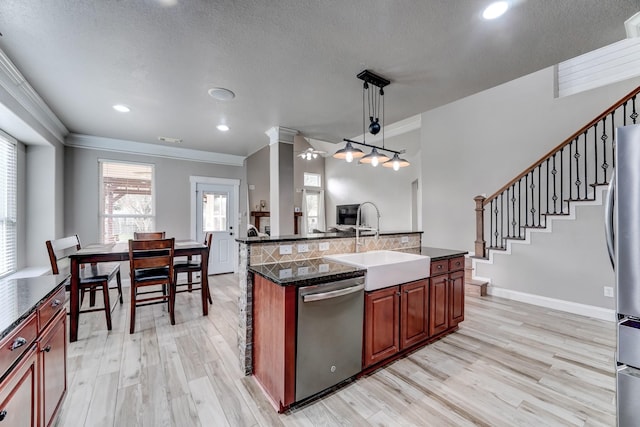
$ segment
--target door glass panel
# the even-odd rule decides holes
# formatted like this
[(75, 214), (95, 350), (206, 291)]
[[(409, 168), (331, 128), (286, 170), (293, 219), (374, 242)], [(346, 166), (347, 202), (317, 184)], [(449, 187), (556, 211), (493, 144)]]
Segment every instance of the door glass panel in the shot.
[(203, 194), (203, 233), (211, 231), (226, 231), (228, 222), (227, 219), (228, 206), (229, 198), (227, 193), (205, 192)]

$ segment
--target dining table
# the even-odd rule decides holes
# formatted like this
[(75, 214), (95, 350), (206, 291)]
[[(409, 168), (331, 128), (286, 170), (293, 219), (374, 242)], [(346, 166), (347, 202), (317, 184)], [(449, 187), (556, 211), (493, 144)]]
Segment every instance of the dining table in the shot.
[[(70, 342), (77, 341), (80, 306), (79, 279), (80, 269), (83, 264), (88, 264), (104, 262), (120, 262), (129, 260), (129, 247), (128, 242), (102, 244), (96, 243), (88, 245), (69, 255), (70, 265), (70, 297), (69, 301), (70, 319)], [(201, 296), (203, 316), (208, 316), (208, 268), (209, 248), (204, 243), (190, 240), (175, 240), (174, 257), (201, 256)]]

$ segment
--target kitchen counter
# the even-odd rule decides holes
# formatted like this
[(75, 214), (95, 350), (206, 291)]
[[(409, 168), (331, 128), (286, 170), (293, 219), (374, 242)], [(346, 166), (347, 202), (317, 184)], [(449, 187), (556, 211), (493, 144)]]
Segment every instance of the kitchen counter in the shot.
[[(344, 238), (355, 237), (355, 231), (342, 231), (340, 232), (333, 232), (308, 234), (304, 236), (300, 235), (276, 236), (252, 237), (240, 237), (236, 238), (237, 242), (246, 244), (257, 243), (272, 243), (294, 241), (314, 240), (325, 239)], [(380, 232), (379, 236), (407, 235), (418, 234), (422, 234), (422, 231), (388, 231), (386, 232)], [(367, 230), (365, 231), (361, 231), (360, 236), (365, 237), (375, 236), (375, 232)]]
[(37, 309), (41, 302), (51, 295), (65, 278), (64, 276), (54, 275), (48, 275), (30, 278), (8, 279), (0, 280), (0, 340), (8, 335), (12, 330)]
[(318, 258), (299, 261), (284, 262), (272, 264), (263, 264), (249, 267), (249, 271), (259, 275), (281, 286), (307, 286), (331, 281), (335, 281), (357, 277), (361, 277), (365, 275), (366, 270), (340, 263)]
[(438, 261), (457, 257), (465, 255), (469, 252), (467, 251), (455, 250), (439, 248), (428, 247), (422, 246), (420, 249), (420, 255), (429, 256), (431, 259), (431, 261)]

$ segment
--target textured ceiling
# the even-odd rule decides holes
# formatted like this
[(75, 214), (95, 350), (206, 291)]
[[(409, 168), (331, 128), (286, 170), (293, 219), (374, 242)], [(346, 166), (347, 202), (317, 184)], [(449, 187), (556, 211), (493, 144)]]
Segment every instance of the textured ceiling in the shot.
[[(392, 81), (385, 91), (387, 125), (625, 38), (623, 22), (640, 9), (639, 0), (512, 0), (512, 7), (502, 19), (486, 22), (479, 16), (489, 0), (82, 0), (1, 0), (0, 5), (0, 46), (68, 129), (75, 133), (166, 145), (157, 136), (181, 138), (183, 147), (237, 155), (247, 155), (269, 143), (264, 131), (278, 125), (298, 130), (312, 138), (336, 142), (362, 133), (362, 89), (356, 74), (367, 67)], [(210, 87), (226, 87), (236, 92), (237, 98), (227, 103), (214, 100), (206, 93)], [(129, 114), (116, 113), (110, 106), (122, 102), (133, 109)], [(225, 121), (232, 130), (222, 134), (214, 126)]]

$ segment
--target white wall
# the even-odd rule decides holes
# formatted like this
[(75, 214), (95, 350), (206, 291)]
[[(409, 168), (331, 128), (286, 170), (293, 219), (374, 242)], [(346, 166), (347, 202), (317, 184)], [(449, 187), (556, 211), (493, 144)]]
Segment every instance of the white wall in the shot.
[(422, 168), (423, 241), (428, 245), (473, 251), (475, 236), (474, 197), (481, 194), (490, 195), (550, 150), (598, 115), (627, 93), (640, 84), (640, 79), (634, 79), (560, 99), (554, 98), (554, 73), (552, 67), (543, 70), (422, 114), (421, 150)]
[[(65, 159), (65, 180), (66, 184), (65, 199), (65, 235), (78, 234), (82, 242), (86, 244), (99, 241), (99, 178), (98, 159), (105, 159), (155, 164), (156, 218), (156, 230), (166, 231), (167, 235), (182, 239), (190, 239), (190, 176), (195, 176), (240, 179), (240, 212), (246, 212), (246, 204), (245, 167), (221, 165), (149, 156), (67, 147)], [(246, 229), (246, 224), (241, 224), (241, 229)]]
[[(325, 168), (327, 227), (335, 225), (336, 221), (335, 205), (361, 203), (365, 201), (371, 201), (377, 205), (381, 213), (380, 224), (381, 231), (411, 231), (411, 183), (420, 177), (421, 165), (420, 154), (413, 157), (404, 156), (412, 165), (397, 171), (379, 166), (374, 168), (369, 165), (358, 165), (356, 161), (349, 163), (343, 160), (334, 159), (331, 155), (325, 159)], [(375, 219), (367, 221), (375, 227)], [(417, 131), (415, 137), (420, 137)], [(389, 143), (384, 145), (392, 147)], [(339, 145), (336, 150), (343, 147)]]
[(31, 267), (40, 266), (47, 267), (49, 263), (45, 245), (46, 240), (57, 238), (56, 224), (60, 219), (55, 218), (60, 209), (58, 205), (62, 199), (55, 199), (58, 194), (56, 182), (56, 149), (51, 146), (28, 145), (26, 151), (26, 265)]

